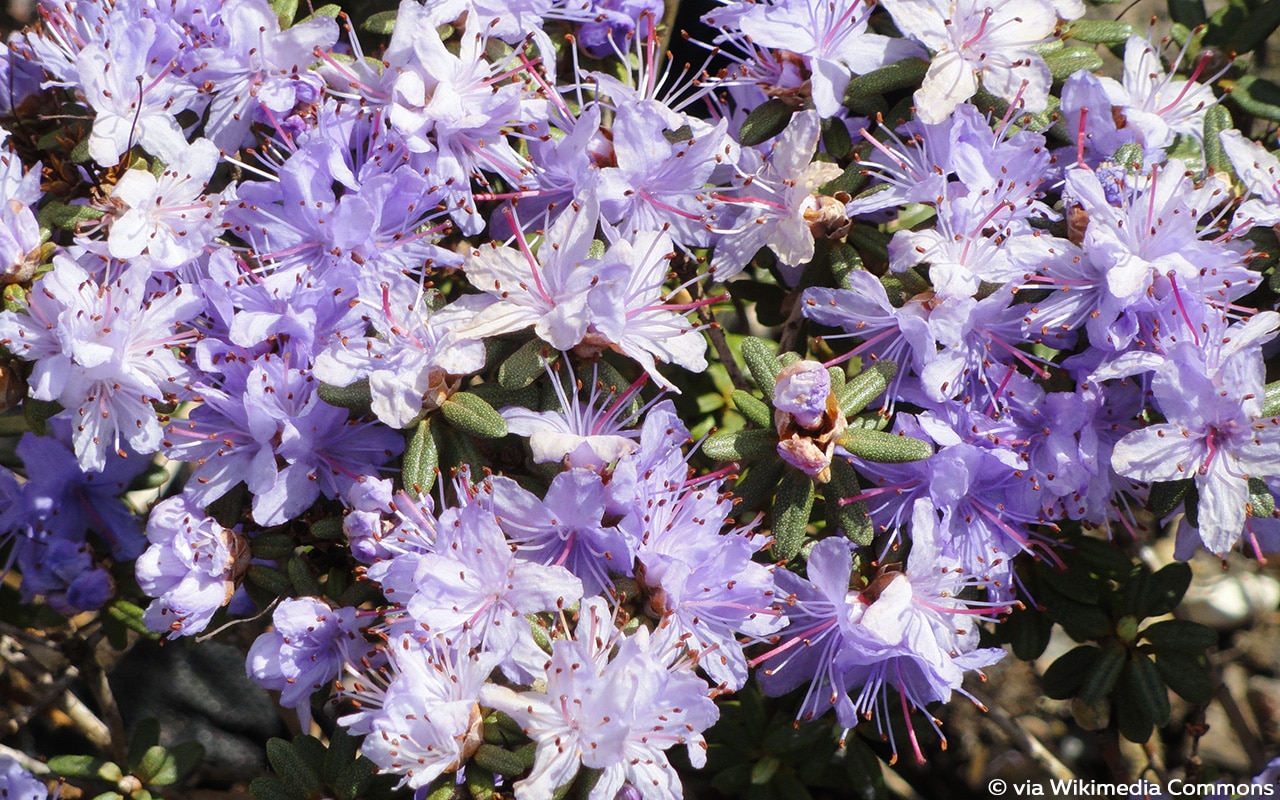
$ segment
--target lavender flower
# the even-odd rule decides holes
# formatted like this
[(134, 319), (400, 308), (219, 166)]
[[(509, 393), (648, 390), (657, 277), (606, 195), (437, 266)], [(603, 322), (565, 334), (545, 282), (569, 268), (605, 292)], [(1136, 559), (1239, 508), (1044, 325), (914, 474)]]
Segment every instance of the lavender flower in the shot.
[(492, 656), (467, 652), (466, 647), (454, 649), (430, 637), (403, 636), (387, 646), (388, 670), (368, 677), (358, 675), (343, 682), (341, 694), (359, 701), (360, 710), (337, 720), (354, 734), (365, 736), (363, 753), (383, 770), (403, 775), (400, 785), (420, 789), (442, 774), (458, 770), (481, 744), (481, 712), (477, 701), (493, 666)]
[(1011, 102), (1020, 101), (1027, 111), (1036, 112), (1044, 109), (1051, 81), (1048, 67), (1032, 46), (1049, 40), (1058, 22), (1056, 10), (1045, 0), (998, 0), (984, 5), (977, 0), (942, 2), (938, 0), (884, 0), (883, 4), (901, 31), (935, 52), (923, 83), (914, 98), (917, 118), (928, 125), (942, 122), (956, 107), (976, 93), (979, 77), (988, 91)]
[(147, 537), (151, 545), (136, 561), (136, 572), (139, 585), (146, 594), (156, 598), (145, 611), (144, 619), (150, 630), (167, 634), (170, 639), (199, 633), (207, 627), (214, 613), (231, 599), (238, 578), (248, 567), (248, 546), (243, 536), (222, 526), (182, 495), (164, 500), (152, 509), (147, 526)]
[(129, 169), (115, 185), (109, 200), (123, 210), (110, 227), (108, 249), (113, 258), (126, 259), (135, 257), (146, 251), (160, 267), (172, 269), (197, 256), (216, 234), (221, 221), (222, 199), (219, 195), (205, 196), (204, 192), (218, 162), (218, 150), (211, 142), (200, 138), (181, 152), (158, 177), (144, 169)]
[(696, 768), (706, 762), (705, 745), (701, 733), (719, 717), (705, 683), (655, 649), (656, 642), (643, 627), (631, 636), (622, 637), (614, 629), (607, 606), (600, 597), (584, 601), (575, 639), (556, 641), (546, 668), (545, 691), (518, 692), (490, 683), (480, 691), (483, 704), (511, 715), (538, 745), (534, 767), (529, 776), (514, 785), (517, 800), (547, 797), (572, 780), (581, 766), (601, 770), (601, 776), (589, 796), (591, 800), (611, 800), (626, 782), (640, 791), (642, 797), (676, 800), (682, 796), (680, 782), (663, 751), (680, 743), (687, 747), (690, 761)]
[(271, 615), (274, 629), (260, 635), (249, 650), (246, 661), (246, 673), (265, 688), (281, 692), (280, 704), (296, 710), (303, 731), (309, 727), (311, 713), (310, 696), (340, 675), (344, 663), (356, 663), (372, 647), (364, 641), (358, 613), (354, 608), (332, 608), (323, 601), (308, 597), (285, 599)]
[(181, 285), (166, 294), (152, 295), (146, 291), (147, 270), (127, 269), (112, 281), (95, 281), (72, 259), (59, 257), (54, 271), (45, 276), (32, 294), (28, 314), (0, 312), (0, 343), (24, 358), (37, 361), (31, 381), (32, 398), (61, 402), (73, 424), (73, 441), (82, 470), (102, 471), (108, 450), (122, 452), (122, 439), (141, 455), (157, 451), (162, 441), (161, 427), (151, 403), (175, 399), (189, 373), (171, 349), (195, 339), (192, 333), (174, 331), (201, 311), (203, 301), (189, 285)]
[(14, 759), (7, 756), (0, 756), (0, 797), (4, 800), (47, 800), (49, 793), (44, 783), (39, 780), (24, 768)]

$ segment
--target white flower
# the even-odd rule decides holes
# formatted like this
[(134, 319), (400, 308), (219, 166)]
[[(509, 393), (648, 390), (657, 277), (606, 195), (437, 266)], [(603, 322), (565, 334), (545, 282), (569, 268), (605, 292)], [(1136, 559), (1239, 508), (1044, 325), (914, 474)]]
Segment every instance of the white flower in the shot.
[(957, 105), (976, 94), (979, 79), (989, 92), (1011, 102), (1019, 98), (1026, 111), (1039, 112), (1045, 108), (1051, 77), (1047, 64), (1031, 47), (1049, 41), (1059, 20), (1053, 4), (1041, 0), (891, 0), (881, 0), (904, 35), (917, 40), (935, 53), (922, 85), (914, 97), (917, 117), (926, 124), (942, 123)]

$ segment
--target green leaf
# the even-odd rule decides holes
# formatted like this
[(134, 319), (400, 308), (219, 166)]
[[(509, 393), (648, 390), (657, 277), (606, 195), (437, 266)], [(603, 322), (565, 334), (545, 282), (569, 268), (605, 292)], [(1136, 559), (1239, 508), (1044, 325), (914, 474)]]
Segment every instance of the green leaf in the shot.
[(157, 638), (156, 634), (147, 627), (144, 620), (144, 609), (124, 599), (118, 599), (106, 607), (107, 614), (113, 619), (130, 629), (149, 638)]
[(840, 530), (851, 541), (860, 546), (869, 546), (874, 538), (875, 532), (865, 501), (846, 503), (845, 499), (857, 496), (861, 490), (855, 469), (847, 459), (836, 458), (831, 463), (831, 478), (824, 488), (828, 530)]
[(1126, 649), (1118, 643), (1114, 643), (1103, 650), (1095, 665), (1086, 673), (1078, 695), (1081, 701), (1086, 704), (1097, 703), (1110, 695), (1117, 684), (1126, 661)]
[(341, 726), (336, 726), (331, 736), (325, 752), (322, 773), (322, 778), (330, 787), (335, 787), (343, 771), (356, 760), (362, 738), (351, 735)]
[(1194, 28), (1207, 22), (1208, 17), (1203, 0), (1168, 0), (1168, 12), (1171, 20), (1188, 28)]
[(1184, 562), (1174, 562), (1164, 567), (1150, 577), (1150, 594), (1144, 616), (1162, 616), (1173, 612), (1182, 598), (1190, 584), (1192, 576), (1190, 567)]
[(303, 596), (320, 597), (324, 594), (313, 571), (305, 559), (299, 556), (289, 559), (285, 564), (285, 570), (294, 589), (293, 596)]
[(1016, 657), (1024, 661), (1030, 661), (1040, 657), (1046, 649), (1051, 637), (1053, 626), (1052, 621), (1044, 614), (1029, 608), (1013, 610), (1000, 627), (1006, 641), (1010, 643)]
[(346, 537), (342, 518), (335, 516), (321, 519), (311, 523), (310, 530), (311, 535), (319, 539), (330, 541), (343, 541)]
[(870, 461), (881, 463), (902, 463), (923, 460), (933, 455), (933, 448), (929, 443), (908, 436), (858, 428), (850, 428), (840, 437), (839, 444), (852, 454)]
[(56, 200), (49, 202), (38, 211), (38, 223), (41, 228), (52, 230), (74, 230), (75, 226), (82, 222), (101, 219), (104, 215), (103, 211), (87, 205), (69, 205)]
[(1223, 131), (1234, 129), (1234, 125), (1230, 112), (1225, 105), (1218, 103), (1206, 109), (1203, 127), (1204, 131), (1203, 142), (1206, 164), (1212, 171), (1230, 176), (1235, 176), (1233, 166), (1221, 142), (1220, 135)]
[(402, 479), (405, 491), (415, 500), (429, 493), (434, 483), (439, 465), (439, 448), (432, 430), (430, 418), (425, 418), (418, 423), (410, 439), (402, 458)]
[(376, 771), (376, 766), (368, 759), (362, 756), (343, 768), (338, 777), (331, 785), (335, 792), (338, 800), (360, 800), (364, 795), (366, 789), (372, 780)]
[(109, 762), (89, 755), (60, 755), (49, 759), (48, 764), (51, 771), (60, 776), (71, 778), (90, 779), (99, 777), (100, 773)]
[[(1167, 688), (1151, 658), (1142, 653), (1134, 652), (1130, 656), (1123, 679), (1126, 699), (1141, 708), (1144, 714), (1157, 726), (1162, 726), (1170, 720), (1171, 710)], [(1141, 741), (1135, 738), (1130, 741)]]
[(270, 0), (270, 7), (276, 16), (281, 30), (288, 29), (292, 24), (298, 9), (298, 0)]
[(1077, 641), (1086, 641), (1100, 638), (1111, 632), (1111, 619), (1102, 609), (1097, 606), (1071, 600), (1055, 592), (1052, 599), (1049, 594), (1050, 590), (1046, 586), (1040, 599), (1044, 602), (1047, 615), (1055, 622), (1062, 626), (1068, 635)]
[(319, 776), (290, 742), (279, 738), (273, 738), (268, 741), (266, 750), (269, 762), (273, 770), (293, 793), (309, 800), (316, 800), (323, 796), (323, 784)]
[(1160, 675), (1168, 687), (1184, 699), (1193, 704), (1202, 706), (1207, 704), (1212, 700), (1214, 691), (1213, 672), (1207, 657), (1202, 653), (1190, 653), (1171, 651), (1156, 651), (1155, 656), (1155, 663)]
[(743, 339), (741, 346), (741, 353), (746, 364), (757, 384), (766, 396), (772, 396), (780, 369), (776, 359), (776, 349), (773, 345), (759, 338), (748, 336)]
[(735, 485), (733, 492), (742, 499), (743, 510), (748, 511), (763, 507), (772, 499), (775, 488), (782, 476), (785, 466), (779, 458), (753, 462), (744, 477)]
[(853, 272), (863, 270), (863, 262), (856, 249), (843, 242), (831, 244), (830, 250), (830, 268), (838, 286), (847, 287), (847, 276)]
[(1091, 72), (1101, 69), (1104, 65), (1104, 61), (1093, 47), (1070, 47), (1048, 54), (1044, 59), (1050, 70), (1051, 75), (1054, 81), (1061, 81), (1080, 71)]
[(1115, 691), (1114, 714), (1118, 731), (1126, 740), (1140, 744), (1146, 743), (1151, 737), (1154, 722), (1147, 714), (1144, 708), (1133, 699), (1127, 687), (1129, 666), (1126, 665), (1123, 676)]
[(256, 558), (274, 561), (285, 559), (293, 555), (296, 543), (292, 537), (282, 532), (276, 531), (267, 531), (255, 535), (250, 542), (250, 552)]
[(1242, 23), (1233, 31), (1226, 45), (1226, 50), (1239, 54), (1251, 52), (1264, 43), (1280, 26), (1280, 0), (1268, 0), (1250, 10)]
[(481, 744), (471, 760), (483, 769), (508, 777), (515, 777), (525, 772), (532, 764), (525, 753), (511, 751), (491, 744)]
[(808, 476), (796, 470), (787, 470), (778, 489), (773, 512), (773, 554), (780, 560), (789, 560), (798, 554), (804, 541), (815, 494), (813, 482)]
[(378, 35), (384, 35), (389, 36), (393, 34), (398, 11), (394, 10), (390, 10), (371, 14), (361, 26), (362, 29), (371, 33)]
[(847, 416), (861, 412), (869, 403), (885, 391), (897, 373), (898, 368), (894, 360), (880, 359), (847, 383), (842, 395), (838, 399), (841, 412)]
[(365, 378), (343, 387), (321, 383), (317, 390), (320, 399), (329, 404), (338, 407), (356, 411), (364, 415), (371, 411), (371, 390), (369, 380)]
[(1108, 45), (1123, 44), (1136, 32), (1131, 24), (1114, 20), (1081, 19), (1073, 22), (1067, 28), (1065, 36), (1082, 42)]
[(1085, 679), (1096, 667), (1102, 656), (1102, 649), (1090, 644), (1079, 646), (1059, 657), (1045, 672), (1041, 679), (1041, 687), (1047, 697), (1063, 700), (1075, 696), (1084, 684)]
[(130, 772), (136, 772), (140, 767), (143, 759), (150, 749), (159, 744), (161, 730), (159, 722), (155, 718), (149, 717), (138, 722), (135, 727), (130, 739), (127, 756), (127, 765)]
[(530, 385), (546, 372), (547, 357), (545, 351), (548, 345), (540, 339), (535, 338), (527, 342), (503, 361), (498, 370), (497, 380), (499, 385), (508, 390), (522, 389)]
[(842, 119), (834, 117), (822, 120), (822, 144), (827, 153), (836, 160), (843, 160), (849, 157), (852, 149), (852, 141), (848, 128)]
[(1251, 75), (1247, 75), (1234, 82), (1229, 99), (1247, 113), (1269, 121), (1280, 122), (1280, 86), (1271, 81)]
[(1152, 513), (1157, 519), (1161, 519), (1172, 513), (1183, 501), (1185, 496), (1192, 486), (1193, 479), (1182, 479), (1184, 480), (1152, 482), (1150, 490), (1148, 505)]
[(145, 783), (154, 786), (167, 786), (177, 782), (180, 776), (176, 759), (164, 746), (156, 745), (149, 748), (143, 756), (134, 774)]
[(293, 586), (289, 579), (277, 569), (261, 564), (251, 564), (246, 574), (246, 580), (275, 596), (281, 597), (288, 596), (293, 592)]
[(441, 413), (453, 428), (479, 438), (492, 439), (502, 438), (508, 434), (507, 422), (497, 410), (477, 395), (466, 392), (455, 392), (441, 406)]
[(735, 405), (747, 420), (762, 428), (772, 428), (774, 424), (772, 409), (758, 398), (751, 394), (742, 390), (734, 390), (731, 397)]
[(1205, 625), (1185, 620), (1170, 620), (1156, 623), (1144, 629), (1140, 635), (1161, 653), (1165, 652), (1202, 653), (1217, 643), (1218, 636), (1216, 632)]
[(755, 429), (723, 432), (719, 432), (707, 438), (702, 445), (702, 453), (713, 460), (724, 461), (750, 462), (776, 455), (778, 442), (777, 432), (769, 429)]
[[(254, 778), (250, 785), (250, 792), (255, 800), (304, 800), (301, 796), (292, 791), (278, 778), (270, 776)], [(354, 798), (342, 798), (339, 800), (354, 800)]]
[(1266, 483), (1262, 479), (1250, 477), (1248, 481), (1249, 500), (1247, 507), (1251, 516), (1264, 518), (1272, 516), (1276, 508), (1275, 498)]
[(750, 782), (755, 785), (760, 786), (770, 783), (782, 765), (781, 761), (777, 757), (770, 755), (765, 755), (762, 759), (758, 761), (753, 765), (750, 776)]
[(39, 400), (35, 398), (28, 397), (23, 400), (23, 413), (31, 430), (39, 435), (46, 435), (46, 421), (60, 412), (64, 409), (57, 401), (49, 401)]
[(842, 103), (856, 114), (879, 110), (884, 106), (883, 96), (888, 93), (905, 89), (913, 89), (919, 86), (929, 68), (929, 61), (913, 57), (896, 62), (853, 78), (846, 88)]
[(758, 106), (749, 113), (740, 128), (739, 141), (743, 146), (753, 146), (761, 144), (782, 132), (787, 126), (796, 110), (795, 106), (787, 103), (778, 98), (773, 98)]
[(319, 7), (315, 8), (314, 13), (298, 21), (295, 26), (299, 26), (320, 17), (324, 17), (337, 18), (342, 12), (342, 7), (337, 4), (326, 4)]
[(322, 776), (324, 772), (324, 766), (326, 751), (324, 744), (318, 739), (306, 734), (299, 734), (294, 736), (291, 742), (294, 749), (302, 758), (311, 770), (318, 776)]
[(1262, 413), (1263, 416), (1275, 416), (1280, 414), (1280, 381), (1276, 381), (1266, 385)]

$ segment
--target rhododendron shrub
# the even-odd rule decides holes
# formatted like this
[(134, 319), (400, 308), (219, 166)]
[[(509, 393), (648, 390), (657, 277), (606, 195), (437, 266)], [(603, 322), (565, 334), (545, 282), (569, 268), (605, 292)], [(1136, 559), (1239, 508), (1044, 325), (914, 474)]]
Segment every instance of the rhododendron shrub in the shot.
[[(40, 2), (39, 24), (12, 34), (0, 67), (1, 396), (0, 554), (17, 626), (128, 646), (139, 637), (239, 642), (247, 676), (272, 694), (302, 738), (268, 748), (275, 774), (253, 782), (255, 797), (681, 798), (687, 790), (736, 796), (839, 796), (832, 769), (871, 794), (884, 789), (876, 759), (925, 761), (942, 747), (946, 703), (984, 703), (973, 681), (1001, 660), (1040, 658), (1056, 625), (1079, 644), (1044, 671), (1044, 693), (1068, 700), (1079, 724), (1141, 744), (1176, 726), (1169, 691), (1198, 707), (1212, 696), (1211, 630), (1183, 620), (1143, 622), (1176, 611), (1197, 552), (1260, 563), (1280, 545), (1280, 384), (1274, 378), (1280, 180), (1268, 83), (1235, 58), (1280, 24), (1270, 5), (1206, 18), (1184, 1), (1148, 28), (1101, 18), (1074, 0), (820, 1), (409, 0), (383, 11), (248, 0), (203, 6), (143, 0)], [(141, 800), (199, 765), (198, 751), (163, 748), (126, 764), (55, 758), (52, 774)], [(43, 797), (41, 782), (5, 755), (0, 795)], [(769, 748), (791, 730), (815, 743), (784, 770)], [(1164, 566), (1138, 557), (1165, 538), (1176, 560)], [(1103, 48), (1123, 58), (1120, 76), (1104, 75)]]

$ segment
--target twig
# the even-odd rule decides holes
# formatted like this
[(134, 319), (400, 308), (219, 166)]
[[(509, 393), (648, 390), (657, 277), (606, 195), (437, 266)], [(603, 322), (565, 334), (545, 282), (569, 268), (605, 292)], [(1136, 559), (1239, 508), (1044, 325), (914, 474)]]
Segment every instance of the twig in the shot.
[(1240, 740), (1255, 772), (1261, 770), (1267, 760), (1260, 742), (1249, 726), (1248, 722), (1224, 680), (1219, 686), (1216, 696), (1227, 716), (1232, 729)]
[(49, 774), (51, 771), (47, 764), (36, 759), (19, 750), (0, 744), (0, 756), (11, 758), (26, 770), (34, 775), (39, 776)]
[(794, 346), (803, 322), (803, 304), (793, 291), (787, 298), (794, 302), (779, 338), (778, 353), (781, 354), (791, 351)]
[(105, 749), (112, 759), (121, 765), (127, 761), (127, 735), (123, 720), (108, 681), (106, 673), (95, 663), (91, 662), (90, 669), (92, 674), (89, 683), (95, 699), (106, 721), (109, 732), (109, 746)]
[(33, 719), (56, 701), (79, 676), (78, 670), (73, 666), (69, 666), (56, 680), (50, 682), (46, 691), (34, 701), (28, 705), (14, 718), (7, 723), (6, 735), (16, 733), (24, 727)]
[(1036, 737), (1025, 730), (992, 699), (979, 690), (970, 686), (965, 689), (987, 709), (985, 718), (1002, 730), (1020, 750), (1038, 764), (1054, 779), (1065, 782), (1075, 780), (1075, 774), (1064, 764)]
[[(714, 314), (708, 306), (700, 306), (697, 311), (699, 319), (703, 326), (709, 333), (718, 356), (735, 388), (750, 392), (750, 387), (737, 364), (720, 325), (715, 319)], [(703, 294), (700, 286), (697, 288), (699, 295)]]
[(70, 691), (65, 691), (61, 698), (61, 708), (73, 722), (78, 730), (96, 747), (105, 752), (109, 751), (112, 743), (112, 733), (107, 724), (100, 719), (77, 697)]

